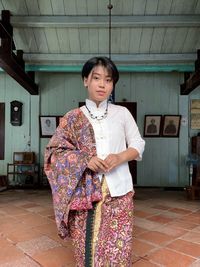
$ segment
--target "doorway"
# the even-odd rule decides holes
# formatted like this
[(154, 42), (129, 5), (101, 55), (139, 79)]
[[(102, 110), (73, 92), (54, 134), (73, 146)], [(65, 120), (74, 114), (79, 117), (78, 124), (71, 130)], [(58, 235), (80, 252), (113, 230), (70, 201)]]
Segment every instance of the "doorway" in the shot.
[(5, 146), (5, 103), (0, 103), (0, 160), (4, 160)]
[[(125, 107), (129, 110), (136, 122), (137, 122), (137, 103), (135, 102), (115, 102), (115, 104), (120, 105)], [(133, 183), (134, 185), (137, 184), (137, 161), (134, 160), (129, 162), (129, 166), (132, 177)]]

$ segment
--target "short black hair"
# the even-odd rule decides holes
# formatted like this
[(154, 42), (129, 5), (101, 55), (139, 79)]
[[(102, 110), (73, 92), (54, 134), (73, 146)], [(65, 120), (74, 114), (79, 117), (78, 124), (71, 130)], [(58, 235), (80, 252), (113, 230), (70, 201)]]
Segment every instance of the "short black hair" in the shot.
[(83, 65), (82, 72), (82, 79), (87, 78), (94, 67), (99, 66), (99, 65), (105, 67), (110, 75), (111, 75), (113, 82), (114, 86), (116, 84), (119, 79), (119, 74), (118, 70), (116, 66), (113, 62), (112, 60), (107, 57), (94, 57), (90, 59)]

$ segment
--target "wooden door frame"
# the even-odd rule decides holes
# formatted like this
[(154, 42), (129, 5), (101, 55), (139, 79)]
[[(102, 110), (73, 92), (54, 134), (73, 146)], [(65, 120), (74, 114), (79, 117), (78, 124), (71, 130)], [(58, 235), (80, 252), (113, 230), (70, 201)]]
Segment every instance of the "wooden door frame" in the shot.
[(4, 160), (5, 150), (5, 103), (0, 103), (0, 160)]
[[(120, 105), (125, 107), (129, 110), (136, 122), (137, 122), (137, 102), (115, 102), (116, 105)], [(137, 161), (135, 160), (128, 162), (129, 166), (129, 167), (132, 177), (133, 183), (134, 185), (137, 184)]]

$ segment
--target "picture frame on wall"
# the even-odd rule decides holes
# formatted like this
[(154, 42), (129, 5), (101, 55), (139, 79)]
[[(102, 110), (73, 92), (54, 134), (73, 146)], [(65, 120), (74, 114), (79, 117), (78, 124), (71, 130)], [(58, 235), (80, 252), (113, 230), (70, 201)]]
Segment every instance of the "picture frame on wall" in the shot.
[(190, 115), (191, 129), (200, 129), (200, 100), (198, 99), (193, 99), (191, 100), (190, 109)]
[(160, 133), (161, 129), (162, 115), (145, 115), (144, 124), (144, 137), (159, 137), (161, 132)]
[(39, 116), (40, 130), (40, 137), (44, 138), (48, 137), (46, 138), (50, 137), (54, 134), (57, 127), (57, 116)]
[(163, 119), (162, 136), (165, 137), (179, 137), (180, 127), (181, 119), (181, 115), (165, 115), (164, 114)]

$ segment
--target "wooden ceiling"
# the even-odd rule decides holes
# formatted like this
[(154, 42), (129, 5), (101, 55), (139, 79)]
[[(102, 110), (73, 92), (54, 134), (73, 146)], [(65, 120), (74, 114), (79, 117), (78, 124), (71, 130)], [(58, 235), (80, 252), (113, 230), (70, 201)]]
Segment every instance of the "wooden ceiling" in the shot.
[[(26, 69), (35, 70), (39, 71), (41, 66), (51, 69), (62, 70), (67, 67), (80, 66), (85, 60), (94, 55), (108, 55), (109, 45), (109, 12), (107, 7), (109, 0), (0, 0), (0, 6), (1, 10), (9, 10), (11, 14), (10, 22), (13, 27), (13, 39), (17, 49), (23, 50), (23, 58), (26, 64)], [(197, 51), (200, 47), (200, 0), (111, 0), (113, 6), (111, 22), (112, 27), (111, 34), (111, 48), (112, 58), (119, 66), (123, 66), (138, 70), (142, 67), (150, 66), (152, 68), (157, 67), (178, 71), (194, 71), (197, 57)]]

